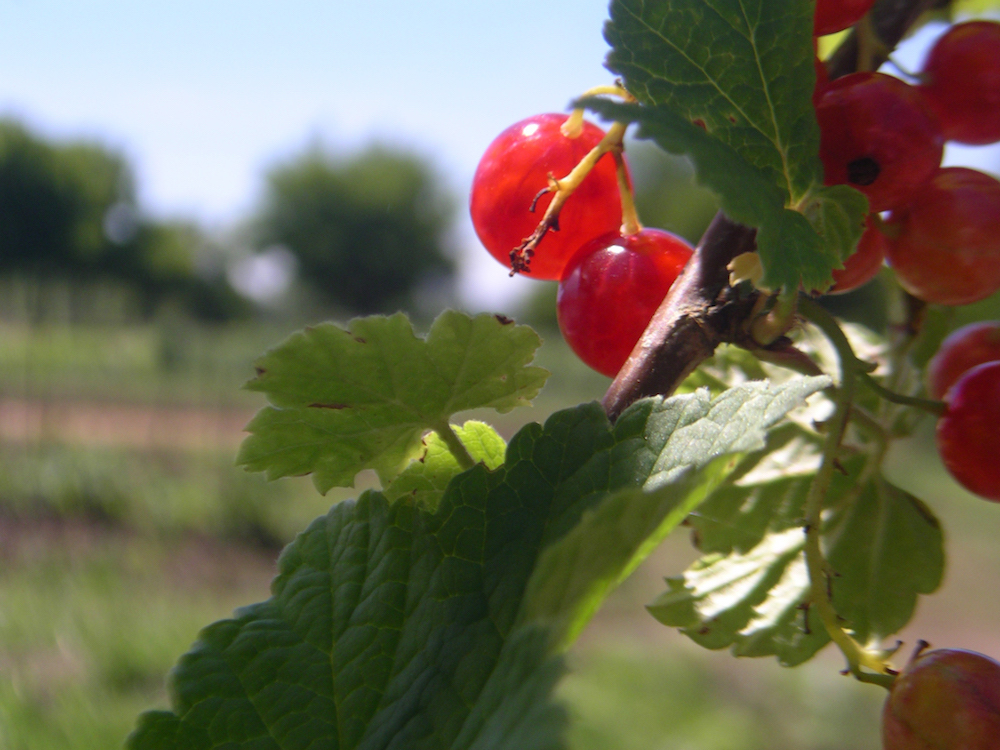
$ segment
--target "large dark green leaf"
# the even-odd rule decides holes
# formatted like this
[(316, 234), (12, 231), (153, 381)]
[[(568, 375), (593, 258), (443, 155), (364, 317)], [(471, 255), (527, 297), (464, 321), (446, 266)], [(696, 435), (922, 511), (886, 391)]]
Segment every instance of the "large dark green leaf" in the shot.
[[(760, 448), (767, 428), (828, 380), (805, 377), (782, 385), (749, 382), (712, 400), (706, 392), (636, 403), (612, 428), (596, 403), (557, 413), (542, 426), (529, 424), (510, 441), (504, 466), (492, 470), (482, 463), (452, 479), (433, 513), (403, 499), (391, 503), (374, 491), (340, 504), (310, 526), (283, 554), (272, 597), (206, 629), (193, 650), (182, 659), (173, 677), (173, 711), (146, 714), (129, 742), (132, 749), (207, 750), (211, 748), (403, 748), (556, 747), (561, 714), (545, 700), (561, 670), (558, 654), (613, 584), (629, 571), (656, 540), (723, 479), (736, 460), (727, 456)], [(609, 546), (576, 571), (581, 549), (591, 543)], [(571, 580), (562, 599), (552, 597), (553, 577), (568, 574)]]

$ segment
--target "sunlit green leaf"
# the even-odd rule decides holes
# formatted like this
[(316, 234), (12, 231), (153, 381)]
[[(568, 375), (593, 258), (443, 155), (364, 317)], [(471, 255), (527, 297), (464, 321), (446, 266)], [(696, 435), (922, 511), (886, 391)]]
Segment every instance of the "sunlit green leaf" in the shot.
[[(725, 475), (737, 459), (728, 456), (760, 448), (768, 427), (829, 381), (824, 378), (801, 378), (785, 384), (747, 383), (712, 399), (707, 392), (635, 403), (612, 427), (597, 403), (555, 413), (544, 425), (527, 425), (510, 441), (504, 465), (491, 470), (484, 462), (452, 478), (434, 511), (373, 492), (335, 506), (283, 552), (272, 598), (207, 628), (173, 673), (173, 711), (146, 713), (128, 744), (134, 750), (206, 750), (219, 747), (261, 750), (316, 747), (355, 748), (557, 748), (563, 716), (548, 698), (562, 669), (558, 654), (616, 582)], [(592, 544), (609, 546), (599, 554), (581, 556)], [(554, 584), (564, 595), (551, 597)]]
[(251, 434), (243, 443), (237, 461), (251, 470), (265, 471), (270, 478), (311, 473), (321, 493), (334, 486), (351, 486), (358, 471), (373, 468), (387, 485), (411, 459), (420, 454), (422, 433), (446, 425), (454, 413), (487, 406), (503, 412), (528, 403), (539, 391), (549, 373), (530, 364), (541, 341), (532, 330), (501, 317), (483, 314), (473, 317), (449, 310), (436, 319), (426, 338), (417, 337), (405, 315), (354, 319), (344, 328), (326, 323), (295, 334), (257, 362), (257, 376), (246, 387), (265, 393), (272, 405), (260, 411), (246, 428)]
[[(746, 656), (776, 655), (786, 666), (807, 660), (830, 639), (818, 619), (808, 617), (809, 580), (803, 553), (805, 537), (802, 527), (805, 499), (819, 460), (817, 442), (793, 424), (772, 432), (767, 450), (746, 458), (731, 476), (730, 481), (697, 509), (690, 519), (698, 545), (708, 553), (680, 578), (668, 579), (668, 589), (649, 609), (662, 623), (677, 627), (708, 649), (731, 647), (735, 654)], [(836, 476), (826, 501), (830, 509), (823, 524), (822, 542), (825, 556), (835, 574), (830, 583), (835, 610), (860, 642), (878, 641), (900, 630), (911, 618), (918, 594), (930, 593), (939, 585), (943, 571), (943, 540), (938, 522), (924, 505), (869, 470), (863, 456), (842, 461), (845, 474)]]
[[(408, 465), (385, 490), (384, 495), (391, 502), (404, 497), (426, 509), (432, 510), (436, 507), (450, 480), (462, 471), (458, 461), (441, 438), (435, 433), (429, 433), (423, 440), (423, 451), (419, 457)], [(481, 462), (490, 469), (495, 469), (503, 464), (506, 444), (493, 428), (481, 422), (469, 421), (462, 426), (455, 428), (455, 432), (466, 447), (473, 459)]]

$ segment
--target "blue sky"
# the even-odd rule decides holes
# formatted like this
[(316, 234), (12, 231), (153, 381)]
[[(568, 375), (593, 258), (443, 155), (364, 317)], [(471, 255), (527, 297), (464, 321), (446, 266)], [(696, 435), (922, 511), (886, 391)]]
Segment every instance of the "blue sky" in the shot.
[[(267, 165), (302, 148), (308, 140), (318, 138), (333, 148), (354, 148), (375, 139), (403, 143), (432, 158), (457, 193), (466, 192), (481, 151), (505, 126), (536, 112), (560, 110), (577, 94), (612, 78), (602, 65), (606, 47), (601, 32), (607, 5), (602, 1), (558, 0), (505, 0), (501, 2), (364, 0), (360, 2), (293, 0), (131, 0), (0, 0), (0, 114), (17, 116), (48, 136), (93, 137), (125, 152), (136, 169), (142, 205), (154, 215), (193, 217), (211, 226), (225, 226), (248, 212), (258, 197)], [(500, 265), (475, 258), (469, 273), (512, 291)]]
[[(607, 48), (601, 33), (607, 6), (605, 0), (427, 0), (423, 2), (312, 0), (131, 0), (0, 0), (0, 114), (17, 116), (48, 136), (96, 138), (126, 153), (136, 170), (142, 205), (154, 215), (192, 217), (212, 226), (224, 227), (247, 213), (259, 195), (265, 168), (317, 138), (336, 150), (358, 147), (374, 139), (407, 144), (433, 160), (458, 194), (464, 194), (484, 146), (507, 125), (536, 112), (560, 110), (578, 93), (612, 79), (602, 64)], [(483, 253), (471, 257), (465, 273), (481, 302), (489, 305), (491, 290), (502, 289), (501, 297), (524, 285), (508, 281), (502, 268)], [(475, 243), (463, 225), (462, 243)]]

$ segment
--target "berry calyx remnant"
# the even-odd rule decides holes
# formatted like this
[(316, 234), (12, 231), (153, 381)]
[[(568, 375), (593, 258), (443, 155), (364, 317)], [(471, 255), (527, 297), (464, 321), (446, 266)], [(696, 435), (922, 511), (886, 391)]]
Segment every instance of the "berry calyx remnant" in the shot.
[(1000, 23), (992, 21), (973, 21), (954, 25), (939, 38), (928, 54), (921, 74), (922, 82), (918, 89), (937, 115), (946, 139), (974, 145), (988, 144), (1000, 141)]
[(632, 235), (610, 234), (598, 238), (583, 246), (567, 265), (565, 274), (559, 285), (557, 308), (559, 325), (564, 337), (574, 351), (589, 367), (613, 378), (623, 365), (665, 296), (693, 253), (691, 246), (681, 238), (659, 229), (645, 228)]
[[(507, 128), (490, 144), (477, 167), (471, 191), (470, 210), (474, 227), (485, 248), (500, 262), (510, 268), (512, 251), (534, 232), (553, 197), (549, 180), (564, 177), (601, 141), (606, 133), (587, 121), (577, 137), (568, 137), (559, 130), (570, 116), (551, 112), (528, 118)], [(567, 261), (579, 247), (595, 237), (620, 230), (622, 212), (615, 159), (607, 153), (597, 163), (566, 202), (559, 216), (557, 232), (548, 232), (540, 243), (528, 269), (532, 278), (558, 280)]]
[(1000, 290), (1000, 182), (985, 173), (965, 168), (953, 167), (940, 169), (907, 206), (891, 212), (886, 224), (890, 231), (886, 251), (887, 260), (896, 272), (901, 285), (914, 296), (929, 303), (952, 305), (966, 304), (980, 300)]
[(844, 269), (836, 269), (832, 272), (834, 284), (826, 294), (838, 294), (847, 292), (859, 287), (871, 280), (878, 274), (884, 263), (887, 240), (879, 227), (870, 217), (866, 221), (866, 226), (855, 251), (844, 263)]
[(816, 114), (820, 130), (820, 154), (824, 167), (826, 185), (848, 184), (868, 196), (870, 212), (880, 212), (906, 204), (934, 174), (941, 162), (944, 140), (937, 120), (915, 88), (894, 77), (878, 73), (861, 72), (839, 78), (829, 84), (816, 105)]
[(939, 399), (944, 398), (951, 386), (966, 372), (976, 366), (993, 361), (1000, 361), (1000, 321), (983, 321), (965, 326), (954, 331), (945, 339), (927, 366), (928, 391), (932, 398)]
[(990, 500), (1000, 502), (1000, 431), (997, 427), (1000, 423), (1000, 361), (993, 361), (972, 368), (959, 377), (947, 392), (947, 410), (937, 423), (936, 441), (943, 463), (951, 475), (970, 492)]
[(837, 32), (852, 26), (866, 14), (874, 4), (874, 0), (817, 0), (814, 21), (814, 36), (821, 36)]
[(883, 709), (882, 730), (884, 750), (995, 750), (1000, 744), (1000, 663), (984, 655), (969, 651), (950, 649), (940, 649), (916, 654), (895, 681)]

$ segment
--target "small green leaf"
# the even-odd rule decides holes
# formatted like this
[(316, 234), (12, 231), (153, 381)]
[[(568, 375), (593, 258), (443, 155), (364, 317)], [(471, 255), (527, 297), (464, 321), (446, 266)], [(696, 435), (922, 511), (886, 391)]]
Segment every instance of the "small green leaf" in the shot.
[[(386, 488), (384, 494), (391, 503), (406, 496), (423, 508), (430, 510), (435, 509), (450, 480), (463, 470), (443, 440), (436, 433), (431, 432), (423, 438), (423, 452), (419, 458), (411, 463)], [(463, 426), (454, 428), (456, 433), (473, 458), (491, 469), (499, 468), (503, 463), (506, 444), (491, 426), (477, 421), (467, 421)]]
[(270, 478), (311, 473), (321, 493), (335, 486), (351, 486), (358, 471), (374, 468), (385, 486), (420, 452), (420, 435), (461, 411), (488, 406), (502, 412), (530, 402), (539, 391), (549, 373), (529, 365), (540, 342), (533, 330), (500, 317), (485, 314), (473, 317), (449, 310), (436, 318), (426, 339), (417, 337), (405, 315), (354, 319), (345, 329), (328, 323), (297, 333), (257, 362), (258, 375), (246, 387), (265, 393), (272, 405), (260, 411), (246, 428), (251, 434), (243, 443), (236, 461), (251, 470), (265, 471)]
[[(805, 377), (782, 385), (747, 383), (712, 400), (706, 392), (640, 402), (627, 409), (612, 428), (597, 403), (555, 413), (543, 425), (529, 424), (510, 440), (504, 465), (492, 470), (482, 463), (453, 477), (433, 512), (408, 502), (390, 503), (376, 491), (335, 506), (283, 551), (272, 597), (206, 629), (172, 674), (173, 712), (146, 713), (127, 745), (133, 750), (344, 748), (554, 749), (564, 717), (548, 698), (562, 669), (558, 653), (602, 599), (664, 533), (725, 476), (732, 452), (751, 450), (761, 444), (767, 427), (829, 380)], [(550, 602), (550, 586), (566, 581), (566, 597)], [(585, 560), (580, 552), (594, 542), (610, 546)]]
[[(680, 578), (668, 579), (668, 590), (648, 608), (662, 623), (677, 627), (706, 648), (730, 648), (738, 656), (776, 655), (783, 665), (796, 665), (811, 658), (830, 639), (819, 621), (806, 613), (809, 583), (803, 555), (805, 536), (801, 527), (804, 505), (818, 460), (817, 442), (792, 423), (772, 431), (767, 448), (745, 459), (723, 487), (697, 509), (690, 520), (698, 546), (707, 554)], [(836, 476), (829, 492), (821, 543), (834, 575), (831, 584), (834, 608), (860, 642), (878, 641), (901, 629), (911, 618), (918, 594), (930, 593), (939, 585), (943, 570), (943, 540), (937, 520), (923, 504), (867, 470), (863, 456), (842, 461), (845, 475)]]

